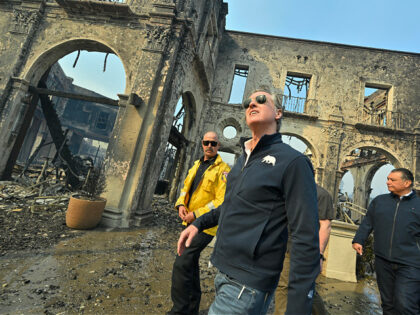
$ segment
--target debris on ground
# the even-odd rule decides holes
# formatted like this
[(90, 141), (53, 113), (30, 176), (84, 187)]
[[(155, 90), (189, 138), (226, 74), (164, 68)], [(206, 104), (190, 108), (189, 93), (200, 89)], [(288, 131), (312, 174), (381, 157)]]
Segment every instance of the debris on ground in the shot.
[[(0, 182), (0, 285), (0, 307), (2, 314), (76, 314), (80, 313), (93, 314), (127, 313), (150, 314), (164, 314), (170, 310), (172, 303), (170, 297), (172, 266), (176, 253), (176, 242), (183, 228), (178, 213), (164, 197), (155, 196), (151, 206), (153, 220), (139, 228), (121, 229), (112, 229), (101, 227), (86, 231), (71, 230), (65, 224), (65, 215), (69, 193), (65, 192), (56, 196), (37, 196), (29, 185), (13, 182)], [(375, 281), (353, 284), (324, 278), (320, 286), (325, 305), (331, 314), (381, 314)], [(217, 270), (209, 264), (212, 248), (208, 247), (202, 252), (200, 259), (202, 298), (199, 315), (205, 315), (214, 297), (215, 291), (213, 282)]]

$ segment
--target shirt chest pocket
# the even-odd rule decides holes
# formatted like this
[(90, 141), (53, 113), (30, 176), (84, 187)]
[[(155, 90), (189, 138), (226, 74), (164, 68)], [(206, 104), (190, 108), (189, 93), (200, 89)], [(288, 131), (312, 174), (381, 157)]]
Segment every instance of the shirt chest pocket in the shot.
[(202, 188), (203, 189), (208, 192), (210, 192), (214, 190), (214, 187), (217, 175), (217, 172), (211, 171), (206, 173), (205, 173), (203, 177)]

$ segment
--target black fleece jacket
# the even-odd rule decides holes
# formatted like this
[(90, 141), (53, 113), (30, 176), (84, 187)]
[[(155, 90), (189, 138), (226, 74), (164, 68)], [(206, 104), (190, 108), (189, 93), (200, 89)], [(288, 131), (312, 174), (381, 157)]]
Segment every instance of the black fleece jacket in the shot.
[(200, 217), (192, 223), (201, 231), (218, 224), (217, 239), (211, 261), (221, 271), (245, 285), (264, 291), (270, 291), (275, 289), (282, 269), (288, 236), (288, 224), (291, 231), (291, 256), (287, 314), (310, 314), (315, 279), (319, 273), (320, 256), (318, 235), (319, 229), (316, 188), (311, 163), (305, 156), (282, 142), (280, 133), (262, 137), (252, 152), (246, 165), (246, 154), (242, 155), (229, 173), (224, 203), (219, 207)]
[(371, 232), (374, 231), (374, 253), (384, 259), (389, 261), (420, 268), (420, 198), (413, 192), (408, 196), (406, 196), (401, 199), (397, 195), (390, 193), (377, 196), (370, 204), (367, 213), (354, 237), (353, 242), (363, 245)]

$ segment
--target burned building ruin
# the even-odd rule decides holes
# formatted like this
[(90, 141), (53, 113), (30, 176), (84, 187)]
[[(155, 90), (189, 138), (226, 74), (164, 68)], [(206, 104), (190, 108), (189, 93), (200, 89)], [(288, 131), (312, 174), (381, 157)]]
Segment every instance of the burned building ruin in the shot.
[[(230, 100), (234, 78), (241, 77), (245, 82), (243, 96), (262, 84), (273, 87), (282, 94), (284, 113), (281, 133), (299, 138), (306, 144), (311, 153), (317, 181), (336, 198), (342, 176), (351, 167), (358, 167), (361, 182), (369, 182), (375, 170), (387, 160), (396, 167), (405, 167), (412, 170), (415, 176), (415, 187), (420, 189), (420, 107), (420, 54), (240, 32), (224, 29), (228, 6), (220, 0), (205, 1), (191, 0), (129, 0), (125, 1), (49, 0), (5, 0), (0, 2), (0, 149), (0, 178), (9, 178), (13, 166), (18, 158), (27, 158), (24, 139), (32, 121), (39, 98), (55, 94), (54, 89), (41, 86), (52, 66), (62, 57), (74, 51), (96, 51), (118, 55), (124, 67), (126, 79), (125, 92), (115, 101), (92, 95), (90, 99), (116, 107), (114, 125), (110, 134), (104, 164), (107, 187), (104, 197), (108, 200), (102, 224), (118, 227), (137, 225), (150, 218), (150, 206), (157, 182), (166, 180), (168, 197), (174, 199), (189, 167), (200, 154), (200, 138), (204, 130), (215, 130), (221, 135), (221, 151), (240, 155), (239, 138), (249, 135), (240, 101)], [(357, 149), (376, 153), (369, 163), (350, 158)], [(363, 184), (359, 189), (357, 202), (366, 201), (370, 188)], [(87, 92), (82, 89), (66, 95), (71, 98), (89, 99)], [(378, 89), (377, 93), (365, 98), (366, 88)], [(226, 127), (234, 131), (232, 138), (223, 136)], [(75, 130), (73, 140), (75, 145), (80, 138)]]

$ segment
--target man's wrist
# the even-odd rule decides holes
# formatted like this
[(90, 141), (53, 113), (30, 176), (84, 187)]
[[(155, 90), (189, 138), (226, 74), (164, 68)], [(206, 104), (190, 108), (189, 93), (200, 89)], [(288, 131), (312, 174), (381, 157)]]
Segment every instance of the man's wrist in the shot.
[(327, 260), (326, 259), (323, 254), (324, 253), (320, 253), (320, 259), (323, 261)]

